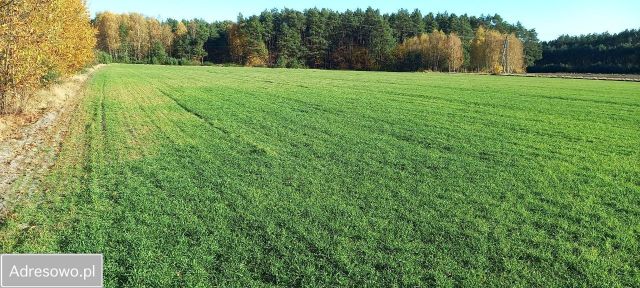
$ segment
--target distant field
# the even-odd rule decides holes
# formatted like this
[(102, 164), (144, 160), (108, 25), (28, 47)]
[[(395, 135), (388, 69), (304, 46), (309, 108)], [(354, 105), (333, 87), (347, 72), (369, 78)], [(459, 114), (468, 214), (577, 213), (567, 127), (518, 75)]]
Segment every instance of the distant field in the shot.
[(605, 80), (624, 81), (631, 81), (640, 82), (640, 74), (602, 74), (580, 73), (528, 73), (526, 74), (514, 74), (514, 76), (544, 77), (558, 78), (577, 79)]
[(605, 286), (640, 286), (640, 83), (452, 74), (392, 73), (272, 69), (109, 65), (96, 73), (89, 83), (86, 102), (77, 113), (56, 164), (44, 187), (33, 195), (0, 230), (2, 252), (80, 252), (105, 253), (105, 280), (108, 287), (136, 286), (163, 287), (196, 286), (394, 286)]

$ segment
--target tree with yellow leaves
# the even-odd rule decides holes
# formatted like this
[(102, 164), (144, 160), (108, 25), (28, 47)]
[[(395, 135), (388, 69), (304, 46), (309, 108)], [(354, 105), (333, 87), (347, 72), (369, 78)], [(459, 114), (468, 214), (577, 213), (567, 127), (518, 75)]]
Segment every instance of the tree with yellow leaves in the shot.
[(149, 36), (148, 23), (144, 16), (137, 13), (129, 14), (129, 26), (128, 41), (131, 45), (133, 55), (137, 61), (142, 61), (148, 53), (150, 48), (149, 41)]
[(118, 52), (120, 48), (121, 44), (120, 29), (120, 17), (110, 12), (104, 12), (96, 14), (96, 27), (98, 31), (98, 48), (103, 51), (107, 52), (114, 58), (118, 58)]
[(507, 73), (524, 73), (524, 47), (522, 41), (513, 34), (504, 34), (494, 30), (486, 30), (481, 27), (477, 29), (471, 48), (471, 62), (474, 69), (480, 72), (488, 72), (496, 74)]
[(159, 50), (172, 54), (172, 50), (175, 37), (182, 37), (187, 34), (187, 28), (183, 23), (179, 23), (177, 29), (175, 36), (170, 25), (166, 23), (162, 23), (155, 18), (145, 17), (140, 14), (116, 14), (109, 12), (101, 12), (96, 15), (95, 22), (95, 26), (98, 31), (98, 45), (99, 49), (110, 54), (115, 61), (130, 62), (133, 55), (133, 60), (140, 62), (145, 62), (154, 58)]
[(70, 75), (80, 70), (95, 59), (94, 50), (96, 43), (96, 31), (90, 24), (90, 18), (85, 1), (73, 0), (58, 0), (53, 2), (57, 6), (57, 20), (49, 24), (57, 29), (56, 34), (58, 36), (53, 38), (52, 53), (51, 57), (55, 63), (54, 67), (63, 75)]
[(172, 53), (171, 49), (174, 41), (174, 35), (170, 26), (166, 24), (163, 24), (161, 30), (160, 40), (165, 50), (166, 51), (170, 54)]
[(524, 45), (522, 41), (514, 34), (509, 34), (507, 37), (507, 47), (505, 69), (506, 73), (525, 73), (524, 52)]
[(427, 49), (429, 53), (429, 61), (432, 71), (442, 71), (448, 52), (446, 51), (447, 37), (444, 32), (440, 31), (434, 31), (430, 33), (428, 39), (429, 39)]
[(486, 65), (485, 55), (485, 51), (486, 47), (485, 48), (486, 29), (481, 26), (475, 31), (475, 35), (472, 41), (471, 46), (470, 52), (471, 56), (471, 65), (473, 70), (477, 71), (481, 71)]
[(461, 70), (464, 60), (462, 41), (458, 36), (454, 34), (447, 35), (441, 31), (433, 31), (433, 32), (416, 36), (408, 39), (397, 47), (397, 53), (403, 67), (410, 67), (410, 70), (417, 70), (428, 69), (434, 71), (445, 71), (452, 72)]
[(28, 97), (46, 80), (44, 75), (69, 75), (76, 72), (94, 59), (93, 51), (96, 42), (95, 30), (91, 27), (85, 1), (79, 0), (0, 0), (0, 113), (19, 113)]
[(462, 40), (454, 33), (447, 35), (446, 53), (447, 51), (447, 62), (448, 72), (458, 72), (462, 67), (464, 63), (464, 50), (462, 44)]

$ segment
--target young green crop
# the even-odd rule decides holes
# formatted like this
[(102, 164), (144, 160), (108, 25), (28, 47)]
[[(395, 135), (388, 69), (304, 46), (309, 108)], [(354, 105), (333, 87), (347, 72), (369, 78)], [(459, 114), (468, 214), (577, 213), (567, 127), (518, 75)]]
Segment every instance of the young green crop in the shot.
[(85, 105), (79, 111), (47, 184), (2, 227), (2, 252), (78, 252), (104, 253), (107, 287), (138, 286), (164, 287), (187, 286), (482, 286), (640, 286), (640, 112), (640, 85), (636, 83), (450, 74), (392, 73), (235, 68), (111, 65), (96, 73), (90, 82)]

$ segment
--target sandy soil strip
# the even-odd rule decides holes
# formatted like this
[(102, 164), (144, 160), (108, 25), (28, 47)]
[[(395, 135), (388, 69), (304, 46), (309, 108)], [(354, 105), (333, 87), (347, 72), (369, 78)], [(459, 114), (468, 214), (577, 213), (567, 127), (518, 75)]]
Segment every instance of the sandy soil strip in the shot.
[(53, 164), (66, 134), (69, 122), (81, 99), (84, 94), (85, 82), (102, 65), (98, 65), (79, 75), (40, 91), (34, 96), (22, 115), (14, 115), (0, 116), (0, 221), (8, 214), (10, 209), (17, 200), (28, 198), (32, 194), (39, 182)]

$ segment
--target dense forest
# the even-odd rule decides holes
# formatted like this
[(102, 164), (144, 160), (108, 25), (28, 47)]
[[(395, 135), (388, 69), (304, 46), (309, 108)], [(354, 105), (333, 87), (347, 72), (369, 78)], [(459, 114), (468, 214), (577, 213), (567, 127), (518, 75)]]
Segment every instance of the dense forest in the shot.
[(314, 8), (300, 11), (288, 9), (278, 10), (266, 10), (260, 14), (247, 17), (240, 15), (236, 22), (227, 21), (210, 23), (200, 19), (182, 20), (169, 19), (161, 21), (138, 14), (116, 14), (105, 12), (97, 14), (94, 23), (99, 32), (98, 43), (101, 61), (108, 62), (171, 64), (234, 63), (239, 65), (272, 67), (407, 71), (426, 70), (449, 71), (483, 71), (497, 73), (517, 73), (541, 58), (542, 50), (535, 30), (526, 28), (519, 23), (513, 24), (507, 22), (498, 15), (480, 17), (442, 13), (424, 15), (417, 9), (412, 12), (402, 9), (392, 14), (383, 14), (372, 8), (341, 12)]
[(577, 36), (572, 36), (564, 35), (555, 40), (542, 43), (543, 47), (543, 58), (537, 61), (534, 66), (528, 68), (528, 72), (566, 72), (589, 73), (640, 73), (640, 30), (633, 29), (614, 34), (605, 33), (599, 34), (592, 34)]

